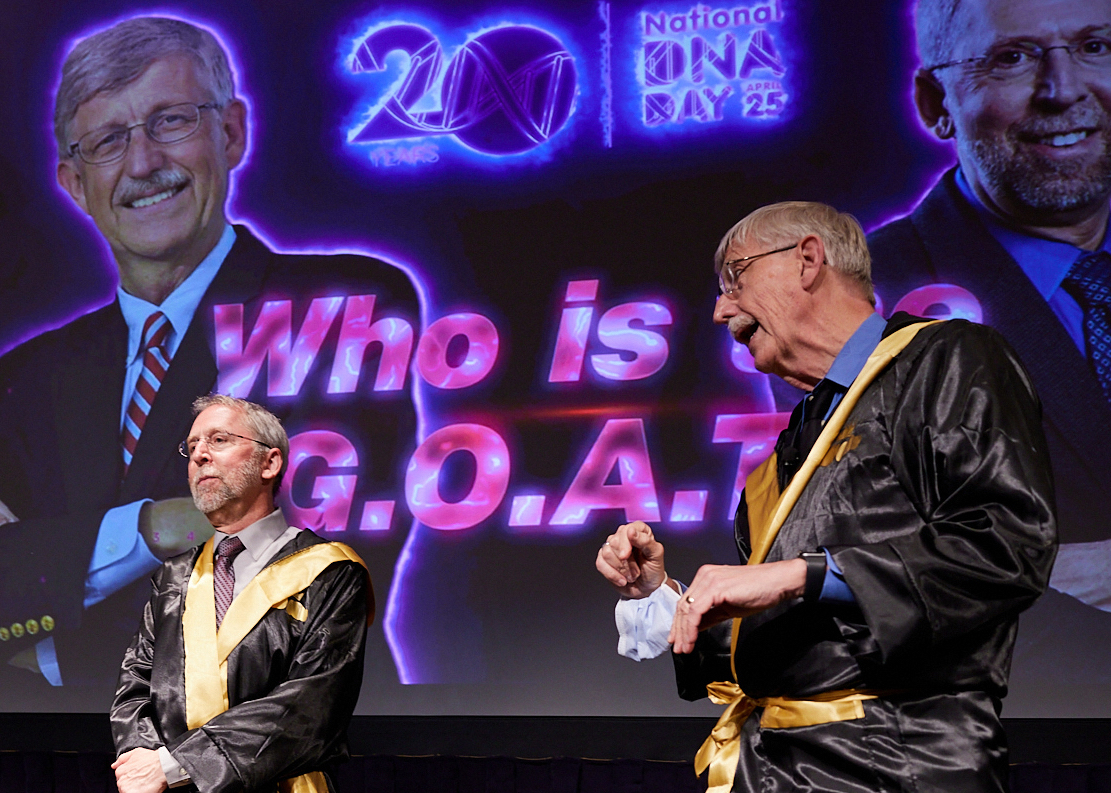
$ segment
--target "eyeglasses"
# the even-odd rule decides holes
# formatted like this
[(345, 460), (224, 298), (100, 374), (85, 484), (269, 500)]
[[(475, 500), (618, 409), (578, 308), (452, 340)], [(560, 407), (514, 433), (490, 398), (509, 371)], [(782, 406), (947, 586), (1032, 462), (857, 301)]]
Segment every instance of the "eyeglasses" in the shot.
[(76, 143), (69, 144), (69, 157), (78, 156), (89, 165), (105, 165), (121, 159), (128, 149), (133, 130), (142, 127), (150, 141), (160, 144), (170, 144), (182, 141), (195, 133), (200, 125), (201, 111), (220, 108), (216, 103), (195, 104), (184, 103), (173, 105), (154, 112), (143, 122), (128, 126), (108, 126), (93, 130), (81, 136)]
[(217, 453), (228, 449), (235, 445), (233, 438), (237, 438), (257, 443), (267, 449), (273, 448), (268, 444), (252, 438), (228, 432), (215, 432), (204, 437), (187, 439), (179, 444), (178, 451), (183, 457), (191, 458), (200, 442), (204, 441), (210, 452)]
[[(754, 260), (770, 255), (787, 251), (797, 247), (799, 243), (797, 242), (791, 245), (765, 252), (730, 260), (723, 264), (719, 273), (719, 290), (724, 295), (728, 295), (738, 288), (738, 279), (748, 268)], [(745, 265), (738, 268), (741, 263)]]
[(1043, 62), (1052, 50), (1065, 50), (1075, 65), (1094, 70), (1111, 69), (1111, 39), (1104, 37), (1091, 37), (1075, 43), (1045, 47), (1029, 42), (1011, 43), (997, 47), (980, 56), (955, 60), (928, 67), (927, 72), (972, 63), (985, 74), (997, 79), (1010, 80), (1028, 78)]

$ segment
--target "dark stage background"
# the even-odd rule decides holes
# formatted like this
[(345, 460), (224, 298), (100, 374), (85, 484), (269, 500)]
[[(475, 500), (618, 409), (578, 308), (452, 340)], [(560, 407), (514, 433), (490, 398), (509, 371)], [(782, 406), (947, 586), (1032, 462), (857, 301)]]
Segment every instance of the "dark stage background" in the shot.
[[(409, 272), (424, 302), (405, 387), (421, 414), (421, 432), (402, 458), (388, 462), (405, 486), (384, 494), (365, 488), (365, 428), (333, 416), (299, 429), (308, 461), (294, 472), (285, 502), (299, 520), (354, 547), (370, 562), (379, 606), (358, 715), (706, 718), (718, 708), (677, 700), (668, 659), (638, 664), (617, 657), (612, 592), (593, 569), (595, 551), (616, 523), (647, 518), (667, 547), (669, 573), (688, 581), (702, 562), (733, 562), (731, 516), (740, 478), (763, 457), (799, 393), (759, 373), (710, 318), (717, 289), (710, 258), (723, 232), (757, 205), (784, 199), (821, 200), (853, 213), (869, 230), (911, 210), (955, 157), (917, 121), (909, 87), (917, 64), (908, 2), (787, 0), (716, 5), (664, 2), (297, 2), (47, 0), (0, 7), (0, 105), (8, 109), (0, 134), (0, 351), (112, 301), (117, 283), (115, 264), (95, 227), (56, 185), (51, 112), (61, 61), (73, 40), (130, 15), (161, 13), (209, 27), (228, 47), (250, 118), (248, 160), (236, 171), (228, 214), (280, 251), (358, 251), (382, 257)], [(1023, 619), (1006, 718), (1100, 719), (1111, 713), (1110, 616), (1089, 602), (1058, 592)], [(326, 391), (323, 375), (288, 389), (267, 379), (283, 364), (334, 373), (343, 312), (355, 301), (323, 284), (313, 295), (274, 296), (276, 310), (291, 311), (287, 344), (319, 331), (322, 342), (289, 348), (256, 317), (241, 318), (243, 357), (260, 367), (242, 394), (283, 406), (311, 397), (334, 406), (386, 397), (373, 384), (379, 357), (367, 356), (353, 392)], [(111, 678), (49, 690), (28, 673), (27, 684), (2, 693), (5, 712), (105, 712), (111, 699)], [(897, 271), (875, 273), (884, 315), (901, 305), (923, 314), (992, 320), (968, 291), (949, 286), (908, 296)], [(1063, 525), (1065, 542), (1103, 542), (1111, 534), (1073, 533)], [(122, 621), (138, 620), (133, 602), (108, 599)], [(51, 552), (67, 554), (66, 537), (49, 537)]]

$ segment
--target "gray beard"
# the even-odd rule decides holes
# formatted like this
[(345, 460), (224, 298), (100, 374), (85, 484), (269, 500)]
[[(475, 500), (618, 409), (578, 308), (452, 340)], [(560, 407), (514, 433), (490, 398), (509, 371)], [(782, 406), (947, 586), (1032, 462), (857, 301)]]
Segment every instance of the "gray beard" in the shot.
[[(1009, 128), (1001, 140), (972, 140), (960, 147), (971, 158), (985, 182), (992, 190), (1033, 211), (1050, 212), (1066, 212), (1106, 203), (1111, 193), (1111, 145), (1108, 141), (1111, 129), (1106, 112), (1089, 105), (1076, 105), (1067, 112), (1058, 116), (1043, 114), (1023, 121)], [(1104, 137), (1104, 151), (1094, 160), (1063, 162), (1043, 157), (1030, 150), (1022, 141), (1022, 133), (1039, 134), (1069, 126), (1071, 122), (1081, 127), (1097, 123)]]
[[(259, 478), (262, 468), (262, 458), (253, 456), (241, 466), (230, 471), (219, 479), (219, 485), (214, 488), (210, 486), (203, 492), (198, 492), (195, 481), (190, 482), (191, 491), (196, 508), (205, 515), (209, 515), (221, 509), (244, 494), (252, 482)], [(202, 476), (204, 468), (198, 470), (196, 477)]]
[(1031, 210), (1047, 212), (1065, 212), (1104, 203), (1111, 194), (1111, 148), (1106, 149), (1094, 165), (1079, 162), (1065, 163), (1047, 160), (1027, 152), (1016, 151), (1004, 152), (998, 147), (985, 141), (975, 141), (969, 148), (972, 156), (989, 187)]

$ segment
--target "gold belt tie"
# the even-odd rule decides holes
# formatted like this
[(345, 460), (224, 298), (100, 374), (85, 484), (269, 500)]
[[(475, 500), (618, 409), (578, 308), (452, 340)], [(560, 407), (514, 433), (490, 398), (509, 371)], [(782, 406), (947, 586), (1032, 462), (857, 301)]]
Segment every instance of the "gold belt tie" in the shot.
[(731, 790), (740, 756), (742, 727), (756, 707), (764, 708), (760, 721), (761, 727), (769, 729), (808, 726), (864, 718), (862, 701), (877, 698), (878, 694), (858, 689), (845, 689), (822, 693), (808, 699), (796, 699), (784, 697), (750, 698), (733, 682), (716, 682), (707, 686), (709, 697), (714, 703), (727, 706), (714, 728), (697, 753), (695, 759), (695, 771), (700, 776), (709, 767), (708, 793), (727, 793)]
[[(849, 689), (827, 692), (805, 699), (774, 697), (755, 699), (748, 697), (734, 682), (717, 682), (707, 686), (709, 697), (716, 704), (728, 705), (717, 724), (696, 755), (695, 768), (699, 776), (709, 767), (708, 793), (730, 793), (740, 755), (740, 730), (755, 708), (762, 706), (761, 727), (769, 729), (808, 726), (858, 719), (864, 716), (862, 701), (896, 693)], [(931, 321), (905, 327), (893, 332), (879, 343), (829, 419), (801, 467), (783, 493), (778, 488), (775, 453), (747, 477), (745, 491), (752, 550), (748, 562), (749, 566), (762, 563), (804, 489), (844, 428), (848, 418), (866, 389), (875, 381), (921, 329), (938, 321)], [(736, 654), (741, 620), (737, 617), (733, 624), (731, 647), (731, 669), (736, 680)]]
[(314, 771), (303, 775), (287, 779), (278, 783), (278, 793), (328, 793), (329, 789), (324, 775), (319, 771)]

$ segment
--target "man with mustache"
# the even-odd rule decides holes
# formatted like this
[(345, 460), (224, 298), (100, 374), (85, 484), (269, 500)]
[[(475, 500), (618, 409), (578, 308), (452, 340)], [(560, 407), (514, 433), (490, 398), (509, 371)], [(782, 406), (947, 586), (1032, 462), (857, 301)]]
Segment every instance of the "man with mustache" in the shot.
[(1062, 544), (1049, 593), (1024, 620), (1016, 655), (1016, 686), (1034, 702), (1073, 700), (1082, 686), (1087, 711), (1056, 713), (1069, 716), (1100, 715), (1111, 703), (1111, 685), (1103, 661), (1111, 647), (1111, 557), (1111, 361), (1111, 233), (1111, 0), (919, 0), (915, 11), (920, 68), (914, 78), (915, 100), (922, 123), (942, 141), (954, 141), (957, 161), (910, 215), (874, 231), (869, 238), (878, 290), (889, 307), (914, 289), (923, 297), (908, 311), (967, 302), (968, 291), (975, 297), (983, 321), (1001, 331), (1021, 356), (1045, 405), (1045, 427), (1055, 474)]
[(1006, 740), (999, 717), (1020, 613), (1045, 589), (1056, 548), (1053, 486), (1037, 395), (1013, 351), (993, 329), (961, 320), (935, 323), (900, 312), (886, 321), (875, 312), (867, 247), (857, 221), (823, 204), (788, 202), (758, 209), (725, 234), (715, 258), (721, 289), (713, 317), (751, 351), (756, 367), (808, 391), (768, 460), (748, 477), (733, 525), (741, 566), (703, 565), (685, 589), (665, 566), (664, 547), (642, 521), (620, 526), (599, 551), (595, 566), (625, 599), (618, 604), (619, 652), (638, 660), (673, 649), (680, 695), (692, 700), (708, 695), (728, 708), (695, 759), (698, 772), (708, 769), (710, 793), (738, 791), (1003, 791), (1008, 783)]
[(193, 403), (196, 418), (180, 452), (188, 458), (188, 479), (196, 507), (216, 531), (209, 541), (164, 563), (153, 576), (153, 590), (139, 629), (124, 659), (110, 716), (118, 757), (113, 765), (120, 793), (154, 793), (191, 782), (201, 790), (262, 789), (283, 780), (297, 780), (294, 789), (325, 793), (331, 789), (324, 775), (347, 755), (345, 733), (360, 688), (368, 608), (373, 603), (363, 562), (351, 549), (289, 525), (273, 500), (287, 467), (290, 443), (277, 417), (258, 404), (214, 394)]
[[(270, 404), (294, 436), (324, 427), (360, 444), (363, 461), (353, 502), (392, 498), (395, 525), (403, 521), (402, 469), (415, 444), (416, 415), (404, 371), (380, 391), (375, 369), (383, 366), (381, 316), (401, 327), (420, 327), (418, 298), (407, 274), (385, 262), (358, 256), (280, 255), (269, 250), (247, 227), (228, 223), (225, 210), (232, 172), (243, 162), (248, 145), (248, 108), (237, 94), (227, 54), (210, 31), (180, 20), (139, 16), (77, 41), (65, 61), (55, 103), (58, 184), (103, 235), (120, 275), (114, 302), (17, 348), (0, 360), (0, 518), (0, 610), (0, 677), (9, 676), (16, 708), (96, 710), (108, 693), (129, 635), (123, 628), (146, 600), (142, 583), (157, 564), (211, 535), (211, 527), (188, 497), (183, 461), (175, 447), (188, 430), (188, 404), (219, 387)], [(363, 329), (364, 345), (342, 364), (359, 366), (359, 381), (337, 389), (330, 378), (339, 322)], [(311, 301), (361, 296), (362, 314), (335, 313), (332, 326), (309, 322)], [(401, 532), (384, 532), (374, 574), (387, 580)], [(292, 476), (291, 501), (312, 502), (313, 478)], [(315, 357), (296, 361), (298, 343), (319, 333)], [(391, 666), (381, 633), (372, 640), (372, 657), (382, 656), (383, 673)], [(283, 354), (301, 379), (294, 390), (283, 375)], [(282, 333), (298, 340), (283, 350)]]

